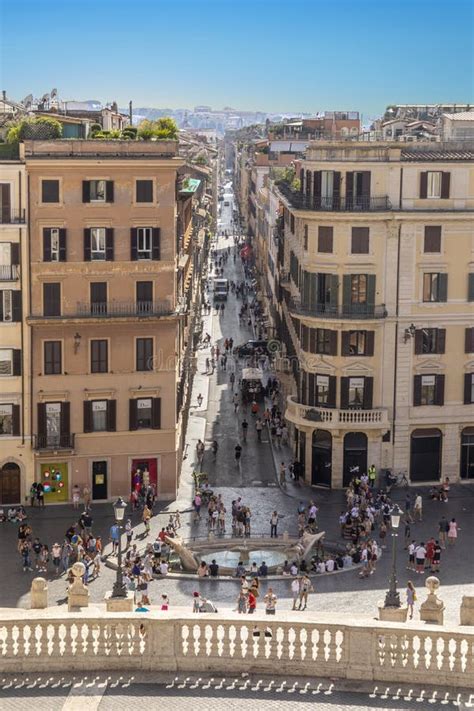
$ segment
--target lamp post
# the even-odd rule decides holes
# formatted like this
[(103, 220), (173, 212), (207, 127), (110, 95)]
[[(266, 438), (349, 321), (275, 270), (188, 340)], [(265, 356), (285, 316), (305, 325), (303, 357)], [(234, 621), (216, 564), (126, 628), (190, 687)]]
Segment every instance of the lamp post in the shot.
[(120, 496), (113, 506), (114, 509), (115, 519), (118, 529), (118, 555), (116, 580), (113, 587), (112, 598), (123, 598), (127, 597), (127, 591), (123, 582), (122, 567), (121, 531), (121, 525), (124, 519), (125, 512), (127, 505)]
[(384, 607), (400, 608), (400, 596), (397, 587), (396, 560), (396, 539), (398, 536), (398, 531), (402, 512), (396, 503), (392, 508), (390, 515), (391, 520), (392, 542), (392, 569), (389, 581), (389, 588), (386, 594)]

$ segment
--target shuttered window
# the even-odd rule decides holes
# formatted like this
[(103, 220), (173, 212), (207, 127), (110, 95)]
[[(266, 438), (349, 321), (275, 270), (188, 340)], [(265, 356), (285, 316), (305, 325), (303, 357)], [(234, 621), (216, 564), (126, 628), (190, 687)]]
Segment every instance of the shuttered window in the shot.
[(141, 203), (153, 203), (153, 180), (136, 180), (136, 202)]
[(440, 374), (429, 374), (425, 375), (414, 375), (414, 385), (413, 406), (440, 406), (444, 404), (444, 394), (445, 376)]
[(60, 283), (45, 283), (43, 286), (43, 316), (55, 317), (61, 315), (61, 287)]
[(148, 371), (153, 370), (153, 338), (138, 338), (136, 341), (136, 371)]
[(430, 328), (424, 328), (415, 330), (415, 354), (441, 354), (445, 353), (446, 329)]
[(59, 180), (41, 180), (41, 187), (42, 203), (59, 203)]
[(429, 226), (425, 226), (424, 233), (424, 253), (441, 253), (441, 226)]
[(323, 253), (333, 253), (333, 227), (329, 226), (319, 226), (318, 231), (318, 252)]
[(90, 353), (91, 357), (91, 373), (104, 373), (108, 372), (108, 341), (105, 339), (93, 339), (91, 343)]
[(61, 341), (46, 341), (44, 344), (44, 371), (45, 375), (50, 375), (61, 374), (62, 370), (62, 345)]
[(369, 227), (352, 227), (351, 244), (351, 254), (369, 254)]
[(423, 302), (447, 302), (447, 281), (448, 275), (444, 273), (423, 273)]

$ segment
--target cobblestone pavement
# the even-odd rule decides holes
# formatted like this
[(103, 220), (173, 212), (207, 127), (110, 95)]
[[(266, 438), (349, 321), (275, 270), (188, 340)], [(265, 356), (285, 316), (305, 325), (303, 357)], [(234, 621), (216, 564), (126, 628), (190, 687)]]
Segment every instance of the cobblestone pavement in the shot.
[(474, 695), (464, 692), (451, 692), (407, 686), (321, 680), (301, 678), (279, 678), (277, 681), (257, 676), (203, 678), (194, 676), (130, 675), (111, 674), (105, 677), (99, 675), (75, 676), (51, 674), (46, 677), (10, 677), (0, 681), (2, 711), (22, 711), (33, 699), (36, 711), (72, 711), (86, 708), (90, 711), (112, 711), (117, 708), (131, 709), (142, 705), (151, 710), (169, 709), (179, 711), (198, 709), (241, 709), (243, 704), (267, 711), (319, 709), (326, 711), (400, 710), (450, 708), (465, 709), (474, 708)]
[[(307, 503), (312, 497), (319, 507), (319, 527), (327, 533), (328, 539), (339, 540), (338, 516), (344, 505), (344, 492), (298, 487), (291, 483), (282, 491), (277, 484), (276, 469), (280, 460), (288, 461), (291, 455), (289, 448), (273, 449), (266, 434), (262, 443), (258, 443), (255, 431), (250, 427), (240, 466), (234, 465), (234, 448), (240, 433), (240, 423), (244, 415), (251, 421), (251, 414), (241, 411), (234, 413), (229, 382), (229, 373), (218, 370), (212, 375), (205, 374), (205, 361), (209, 350), (202, 349), (197, 352), (198, 364), (194, 385), (187, 437), (187, 444), (177, 502), (159, 505), (153, 518), (151, 541), (168, 521), (169, 511), (180, 510), (183, 525), (179, 532), (184, 538), (208, 536), (205, 519), (195, 524), (192, 519), (191, 504), (193, 493), (192, 472), (195, 467), (195, 447), (198, 437), (207, 442), (207, 448), (214, 438), (220, 443), (216, 462), (207, 450), (202, 464), (216, 492), (221, 494), (230, 514), (231, 500), (239, 496), (252, 508), (252, 534), (269, 534), (270, 513), (276, 509), (280, 515), (279, 535), (285, 530), (296, 535), (296, 510), (299, 498)], [(421, 541), (436, 533), (439, 518), (456, 516), (460, 531), (457, 545), (442, 554), (440, 594), (446, 604), (445, 622), (457, 624), (459, 605), (463, 594), (474, 594), (474, 548), (471, 543), (474, 526), (474, 485), (452, 485), (448, 504), (429, 501), (424, 488), (424, 522), (412, 525), (412, 537)], [(391, 557), (388, 550), (380, 561), (374, 576), (361, 580), (355, 570), (322, 576), (315, 579), (316, 594), (310, 600), (310, 608), (334, 613), (351, 611), (375, 616), (378, 602), (383, 599), (390, 570)], [(4, 583), (0, 587), (0, 606), (28, 606), (32, 573), (23, 573), (16, 549), (16, 524), (0, 524), (0, 567)], [(198, 587), (220, 607), (233, 606), (237, 595), (237, 582), (229, 581), (167, 578), (150, 584), (151, 602), (158, 601), (160, 593), (167, 592), (172, 605), (188, 605), (193, 591)], [(78, 516), (70, 504), (31, 510), (30, 518), (35, 535), (50, 545), (56, 540), (61, 541), (67, 528)], [(252, 335), (248, 327), (238, 327), (238, 311), (241, 302), (230, 293), (224, 316), (213, 313), (204, 317), (204, 330), (212, 334), (213, 341), (232, 336), (236, 344), (244, 342)], [(93, 505), (94, 532), (107, 541), (114, 514), (110, 503)], [(111, 589), (115, 573), (104, 566), (101, 576), (90, 584), (91, 602), (101, 602), (106, 591)], [(403, 590), (407, 579), (413, 576), (415, 585), (420, 586), (424, 578), (406, 571), (406, 554), (401, 537), (397, 542), (399, 585)], [(48, 574), (50, 605), (65, 601), (65, 581)], [(279, 580), (272, 585), (279, 599), (278, 609), (291, 608), (289, 580)], [(137, 543), (142, 547), (144, 529), (139, 513), (132, 516)], [(226, 269), (228, 278), (241, 278), (241, 265), (230, 258)], [(402, 503), (404, 492), (395, 490), (394, 498)], [(219, 249), (233, 242), (220, 237)], [(199, 392), (203, 397), (202, 405), (196, 403)]]

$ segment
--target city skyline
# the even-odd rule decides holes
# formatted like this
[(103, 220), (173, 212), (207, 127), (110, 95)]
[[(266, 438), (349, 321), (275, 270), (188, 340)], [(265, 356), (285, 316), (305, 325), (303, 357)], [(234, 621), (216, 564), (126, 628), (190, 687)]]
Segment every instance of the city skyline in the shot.
[[(3, 86), (9, 96), (18, 100), (30, 92), (39, 97), (51, 86), (59, 86), (63, 97), (80, 100), (95, 97), (125, 105), (132, 99), (135, 106), (185, 108), (203, 104), (215, 107), (234, 106), (239, 110), (272, 113), (300, 112), (311, 113), (323, 109), (360, 110), (365, 116), (380, 113), (388, 103), (429, 103), (469, 101), (473, 89), (471, 21), (472, 5), (464, 0), (455, 0), (456, 12), (445, 13), (443, 7), (424, 0), (399, 0), (389, 11), (372, 0), (365, 0), (357, 6), (343, 0), (337, 8), (301, 0), (295, 2), (282, 23), (283, 2), (274, 2), (270, 13), (265, 2), (228, 4), (207, 0), (199, 5), (187, 0), (176, 6), (137, 0), (132, 17), (106, 2), (98, 8), (86, 0), (83, 14), (57, 0), (46, 0), (40, 5), (24, 0), (16, 6), (2, 2), (2, 46)], [(107, 52), (84, 52), (86, 38), (88, 47), (107, 47)], [(22, 41), (18, 41), (18, 26), (22, 22)], [(420, 88), (420, 70), (423, 74), (423, 84)], [(195, 69), (201, 65), (198, 79)], [(104, 80), (108, 91), (104, 97)]]

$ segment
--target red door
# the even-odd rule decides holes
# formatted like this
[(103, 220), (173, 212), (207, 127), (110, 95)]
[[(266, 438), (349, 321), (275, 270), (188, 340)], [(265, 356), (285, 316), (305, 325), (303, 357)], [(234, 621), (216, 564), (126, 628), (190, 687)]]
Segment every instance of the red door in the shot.
[(138, 458), (132, 460), (131, 475), (131, 491), (139, 487), (142, 483), (148, 479), (149, 483), (154, 487), (156, 494), (158, 490), (157, 481), (157, 458)]

